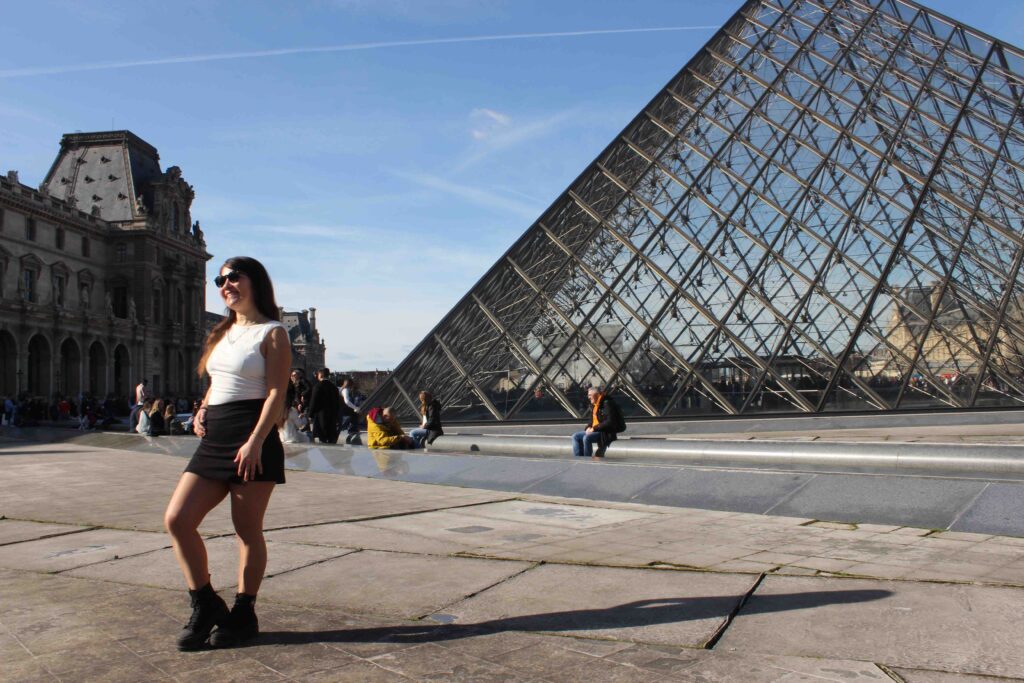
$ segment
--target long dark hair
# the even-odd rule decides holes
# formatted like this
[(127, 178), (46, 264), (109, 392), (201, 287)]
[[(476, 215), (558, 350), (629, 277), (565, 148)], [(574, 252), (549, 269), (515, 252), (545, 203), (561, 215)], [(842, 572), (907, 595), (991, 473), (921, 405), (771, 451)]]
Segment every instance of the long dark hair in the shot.
[[(258, 311), (270, 320), (280, 321), (280, 311), (276, 303), (272, 283), (264, 266), (256, 259), (244, 256), (236, 256), (226, 260), (220, 269), (227, 267), (244, 273), (250, 280), (254, 302)], [(207, 360), (213, 349), (230, 328), (236, 321), (237, 316), (234, 310), (229, 309), (226, 317), (214, 326), (204, 343), (204, 350), (197, 367), (197, 373), (201, 378), (205, 373)]]
[(421, 402), (421, 414), (426, 416), (429, 405), (433, 402), (433, 395), (428, 391), (422, 391), (418, 394)]

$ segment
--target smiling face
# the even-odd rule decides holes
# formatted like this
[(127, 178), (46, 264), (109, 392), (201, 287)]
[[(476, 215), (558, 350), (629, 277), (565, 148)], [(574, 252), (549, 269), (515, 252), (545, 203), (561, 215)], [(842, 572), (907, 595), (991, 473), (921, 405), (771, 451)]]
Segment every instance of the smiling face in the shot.
[(251, 281), (246, 274), (225, 264), (221, 269), (219, 275), (225, 278), (219, 288), (219, 292), (227, 307), (237, 312), (244, 311), (251, 306), (252, 298), (252, 285)]

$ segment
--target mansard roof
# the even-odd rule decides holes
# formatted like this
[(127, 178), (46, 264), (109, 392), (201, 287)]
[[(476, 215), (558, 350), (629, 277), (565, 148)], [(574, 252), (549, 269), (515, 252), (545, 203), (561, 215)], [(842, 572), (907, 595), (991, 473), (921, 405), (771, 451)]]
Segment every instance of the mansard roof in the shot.
[(145, 209), (136, 199), (146, 195), (149, 185), (162, 176), (157, 149), (128, 130), (66, 134), (62, 137), (60, 152), (42, 185), (51, 195), (87, 212), (96, 206), (102, 219), (112, 222), (126, 222), (142, 219)]

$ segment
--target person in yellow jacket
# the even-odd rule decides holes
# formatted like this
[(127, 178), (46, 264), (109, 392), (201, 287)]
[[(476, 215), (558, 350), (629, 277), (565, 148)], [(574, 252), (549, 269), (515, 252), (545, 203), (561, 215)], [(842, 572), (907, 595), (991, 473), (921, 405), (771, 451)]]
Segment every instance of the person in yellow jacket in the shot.
[(372, 449), (406, 449), (414, 447), (415, 441), (403, 431), (390, 406), (382, 408), (372, 408), (367, 414), (368, 447)]

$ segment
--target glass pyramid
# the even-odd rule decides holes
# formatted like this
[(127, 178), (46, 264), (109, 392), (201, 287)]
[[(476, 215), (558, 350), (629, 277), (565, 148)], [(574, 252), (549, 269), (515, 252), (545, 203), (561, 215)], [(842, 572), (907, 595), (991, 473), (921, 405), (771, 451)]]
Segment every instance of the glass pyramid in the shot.
[(418, 391), (428, 389), (442, 401), (447, 421), (525, 421), (585, 416), (588, 385), (610, 386), (627, 415), (661, 417), (877, 411), (1024, 406), (1024, 185), (1024, 52), (906, 0), (749, 0), (521, 237), (396, 369), (369, 402), (393, 406), (406, 417), (418, 413)]

